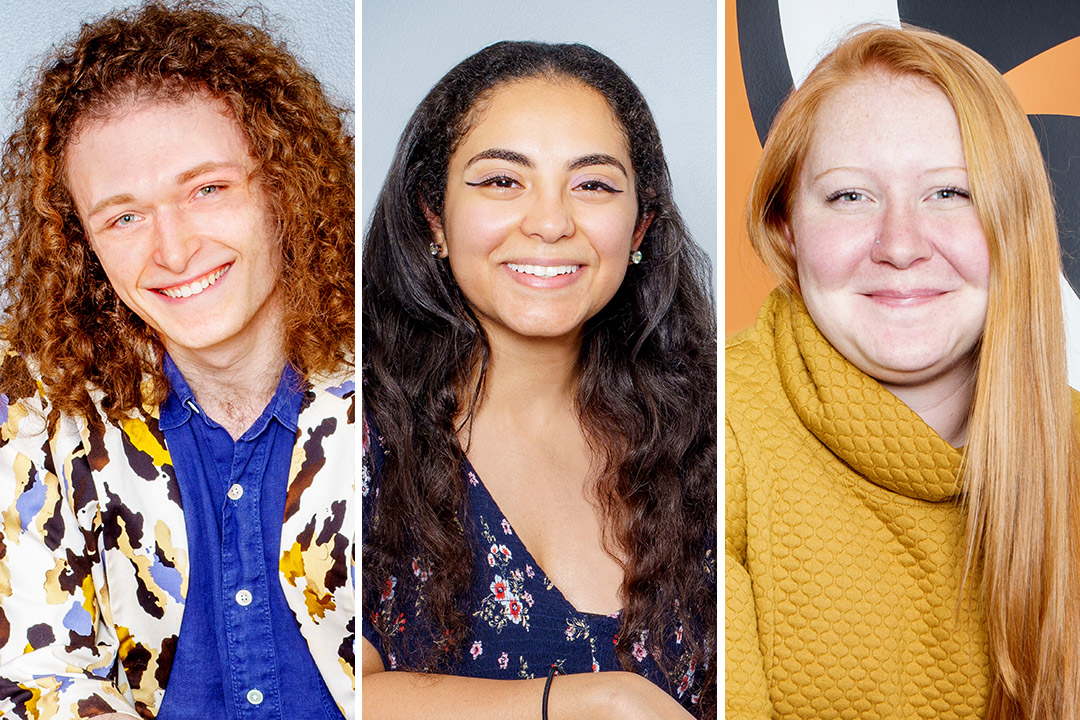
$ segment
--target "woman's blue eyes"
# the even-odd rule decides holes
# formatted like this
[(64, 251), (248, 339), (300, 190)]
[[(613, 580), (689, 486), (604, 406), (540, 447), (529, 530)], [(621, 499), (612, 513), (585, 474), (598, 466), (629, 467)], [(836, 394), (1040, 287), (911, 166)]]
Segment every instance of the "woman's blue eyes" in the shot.
[[(825, 200), (829, 203), (855, 203), (866, 199), (866, 195), (862, 192), (851, 190), (842, 190), (828, 195)], [(955, 198), (969, 199), (969, 192), (956, 187), (947, 187), (936, 191), (932, 195), (933, 199), (948, 200)]]
[(855, 191), (845, 190), (831, 194), (826, 198), (827, 202), (832, 203), (841, 200), (846, 203), (851, 202), (856, 202), (864, 198), (864, 194)]
[(951, 199), (955, 197), (965, 198), (966, 199), (970, 197), (966, 191), (955, 187), (949, 187), (936, 191), (935, 196), (939, 199)]
[(136, 216), (133, 214), (125, 214), (116, 219), (116, 220), (113, 224), (119, 227), (123, 227), (128, 225), (135, 221)]

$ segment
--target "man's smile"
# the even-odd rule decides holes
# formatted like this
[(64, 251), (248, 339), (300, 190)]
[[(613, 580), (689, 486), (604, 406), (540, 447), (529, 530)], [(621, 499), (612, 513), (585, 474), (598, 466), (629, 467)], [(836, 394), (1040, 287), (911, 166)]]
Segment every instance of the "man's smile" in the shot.
[(156, 292), (167, 296), (171, 298), (185, 298), (199, 294), (209, 287), (215, 284), (220, 277), (232, 266), (231, 262), (186, 284), (157, 289)]

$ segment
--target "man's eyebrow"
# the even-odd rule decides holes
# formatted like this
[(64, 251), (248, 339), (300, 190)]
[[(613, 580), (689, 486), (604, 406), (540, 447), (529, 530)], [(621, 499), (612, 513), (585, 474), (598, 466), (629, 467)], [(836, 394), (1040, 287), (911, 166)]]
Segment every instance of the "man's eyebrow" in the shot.
[(195, 166), (178, 174), (176, 178), (177, 184), (183, 184), (203, 174), (219, 170), (230, 169), (237, 169), (243, 172), (243, 167), (240, 163), (233, 161), (208, 161)]
[(129, 203), (134, 201), (134, 196), (130, 194), (125, 193), (111, 196), (102, 200), (90, 208), (87, 214), (88, 218), (94, 216), (109, 206), (117, 204)]
[(567, 169), (571, 171), (586, 167), (597, 165), (608, 165), (613, 166), (622, 172), (624, 176), (629, 177), (626, 169), (622, 162), (613, 156), (606, 154), (591, 154), (575, 159), (568, 164)]
[(535, 167), (533, 161), (523, 154), (510, 150), (498, 148), (491, 148), (478, 153), (468, 160), (464, 166), (466, 169), (476, 162), (485, 159), (496, 159), (503, 160), (529, 168)]

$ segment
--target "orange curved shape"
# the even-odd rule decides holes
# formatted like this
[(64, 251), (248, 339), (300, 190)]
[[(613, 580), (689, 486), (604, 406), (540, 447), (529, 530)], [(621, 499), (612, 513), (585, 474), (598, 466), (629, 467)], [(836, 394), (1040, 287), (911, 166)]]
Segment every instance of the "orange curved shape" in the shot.
[(776, 282), (753, 251), (744, 222), (746, 202), (762, 149), (755, 130), (743, 79), (734, 0), (725, 2), (725, 134), (724, 159), (725, 163), (724, 282), (724, 334), (728, 335), (752, 325), (762, 303)]
[(1006, 73), (1004, 77), (1016, 95), (1026, 113), (1080, 116), (1080, 83), (1076, 79), (1077, 71), (1080, 67), (1080, 37), (1075, 37), (1037, 55)]

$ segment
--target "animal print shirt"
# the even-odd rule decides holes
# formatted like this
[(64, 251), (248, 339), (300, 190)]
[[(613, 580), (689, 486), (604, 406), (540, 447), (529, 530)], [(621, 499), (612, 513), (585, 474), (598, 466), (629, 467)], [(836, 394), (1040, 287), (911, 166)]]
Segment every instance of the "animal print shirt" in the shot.
[[(154, 411), (149, 415), (91, 427), (82, 419), (58, 414), (41, 393), (28, 398), (0, 398), (0, 716), (24, 718), (75, 718), (117, 711), (155, 718), (166, 687), (180, 629), (189, 572), (185, 525), (173, 465)], [(290, 471), (279, 559), (279, 582), (332, 696), (347, 718), (353, 718), (355, 605), (353, 492), (355, 471), (354, 380), (346, 373), (308, 388), (302, 405)]]

